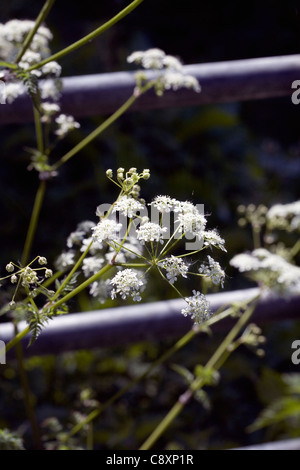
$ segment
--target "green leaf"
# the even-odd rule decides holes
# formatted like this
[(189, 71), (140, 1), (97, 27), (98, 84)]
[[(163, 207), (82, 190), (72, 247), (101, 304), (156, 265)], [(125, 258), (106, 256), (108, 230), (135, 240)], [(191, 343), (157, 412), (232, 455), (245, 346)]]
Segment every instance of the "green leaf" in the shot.
[(0, 67), (3, 67), (13, 69), (15, 70), (19, 67), (15, 64), (9, 63), (10, 62), (0, 61)]
[(172, 367), (173, 370), (183, 377), (188, 384), (191, 384), (194, 379), (194, 376), (189, 370), (182, 366), (177, 364), (173, 364)]
[(286, 420), (290, 418), (296, 418), (300, 419), (300, 402), (299, 398), (291, 397), (284, 397), (274, 401), (271, 405), (264, 409), (256, 420), (247, 429), (250, 433), (260, 429)]

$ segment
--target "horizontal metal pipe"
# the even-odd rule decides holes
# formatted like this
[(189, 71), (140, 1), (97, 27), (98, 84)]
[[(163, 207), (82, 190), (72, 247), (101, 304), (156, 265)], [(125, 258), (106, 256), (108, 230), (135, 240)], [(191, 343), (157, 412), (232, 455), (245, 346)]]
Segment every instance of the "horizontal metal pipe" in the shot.
[[(135, 111), (142, 110), (189, 106), (228, 102), (235, 102), (280, 97), (292, 95), (292, 82), (300, 79), (300, 55), (288, 55), (272, 57), (189, 65), (184, 66), (184, 72), (193, 75), (199, 80), (202, 91), (198, 93), (189, 89), (182, 89), (175, 92), (171, 91), (166, 92), (162, 97), (158, 97), (151, 91), (147, 93), (138, 100), (131, 109)], [(78, 118), (109, 114), (117, 110), (132, 93), (135, 85), (134, 72), (117, 72), (87, 75), (63, 78), (63, 91), (61, 99), (62, 111)], [(21, 123), (33, 121), (32, 107), (29, 97), (21, 96), (9, 105), (0, 105), (0, 124)], [(147, 75), (153, 75), (149, 71)]]
[[(29, 337), (23, 340), (25, 354), (29, 356), (33, 355), (56, 354), (74, 350), (110, 347), (148, 340), (178, 339), (188, 331), (192, 325), (190, 318), (183, 317), (181, 310), (185, 304), (182, 299), (171, 300), (120, 307), (89, 312), (78, 313), (57, 317), (49, 321), (34, 344), (27, 348)], [(300, 303), (300, 297), (294, 297), (290, 299), (269, 296), (261, 299), (251, 319), (260, 325), (266, 322), (299, 317)], [(213, 313), (223, 306), (253, 298), (259, 291), (255, 288), (249, 289), (207, 295)], [(6, 343), (14, 337), (14, 330), (10, 323), (0, 323), (0, 339)], [(214, 329), (227, 331), (236, 319), (227, 318), (215, 324)], [(25, 323), (19, 325), (20, 330), (24, 329)]]
[(295, 438), (293, 439), (276, 441), (272, 442), (255, 445), (232, 449), (230, 450), (285, 450), (300, 450), (300, 438)]

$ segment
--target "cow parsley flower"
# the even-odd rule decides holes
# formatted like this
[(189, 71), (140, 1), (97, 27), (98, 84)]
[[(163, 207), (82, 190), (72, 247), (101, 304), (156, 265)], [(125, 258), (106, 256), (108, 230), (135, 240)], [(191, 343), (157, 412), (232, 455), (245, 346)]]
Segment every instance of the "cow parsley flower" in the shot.
[(41, 70), (44, 75), (52, 75), (56, 77), (59, 77), (61, 74), (62, 67), (55, 61), (51, 61), (43, 65), (43, 66)]
[(230, 265), (234, 267), (240, 271), (241, 272), (247, 272), (259, 270), (260, 264), (257, 258), (255, 258), (252, 254), (248, 253), (242, 253), (235, 255), (230, 261)]
[(60, 112), (60, 107), (57, 103), (45, 102), (40, 104), (42, 105), (40, 106), (42, 113), (41, 121), (44, 122), (50, 122), (52, 117), (53, 116), (58, 113)]
[(59, 270), (63, 271), (75, 265), (75, 253), (72, 251), (68, 251), (60, 254), (55, 263), (56, 268)]
[[(158, 71), (157, 77), (154, 81), (154, 85), (157, 95), (162, 95), (165, 90), (177, 90), (182, 87), (187, 88), (191, 88), (200, 93), (201, 88), (197, 79), (193, 76), (184, 74), (183, 66), (177, 58), (171, 55), (167, 55), (164, 51), (158, 48), (152, 48), (145, 51), (137, 51), (132, 53), (126, 60), (130, 63), (140, 64), (145, 69), (150, 69)], [(146, 78), (144, 74), (138, 73), (137, 72), (136, 77), (137, 88), (136, 92), (138, 93), (139, 88)]]
[(231, 265), (237, 268), (241, 272), (247, 272), (250, 278), (274, 291), (284, 295), (286, 294), (293, 293), (299, 294), (300, 290), (300, 267), (296, 266), (292, 264), (281, 256), (270, 252), (263, 248), (259, 248), (248, 254), (242, 254), (234, 256), (230, 262)]
[(0, 102), (2, 103), (6, 103), (11, 104), (17, 98), (22, 95), (26, 93), (26, 88), (23, 84), (22, 82), (7, 82), (4, 87), (1, 87), (0, 92)]
[(179, 213), (176, 222), (178, 222), (181, 229), (184, 233), (190, 232), (194, 235), (200, 239), (205, 228), (206, 224), (206, 219), (203, 214), (202, 214), (196, 210), (185, 212)]
[(151, 242), (155, 241), (158, 242), (163, 243), (164, 234), (167, 230), (167, 227), (162, 227), (158, 224), (150, 222), (146, 222), (146, 223), (142, 225), (138, 228), (136, 232), (137, 234), (137, 239), (143, 244), (146, 242)]
[(203, 241), (205, 247), (209, 247), (213, 246), (225, 252), (227, 252), (227, 251), (224, 245), (225, 244), (225, 240), (224, 239), (220, 237), (216, 230), (208, 230), (210, 231), (205, 231), (202, 233)]
[(112, 299), (116, 298), (118, 293), (122, 299), (126, 299), (127, 297), (131, 296), (134, 301), (141, 301), (140, 290), (144, 284), (139, 273), (136, 272), (131, 269), (125, 269), (118, 272), (110, 282), (113, 287), (111, 294)]
[(85, 276), (85, 277), (89, 277), (94, 274), (98, 272), (102, 267), (104, 263), (104, 259), (102, 257), (96, 256), (89, 256), (84, 259), (82, 265), (82, 270)]
[(96, 225), (97, 226), (92, 227), (93, 234), (92, 236), (94, 240), (101, 243), (102, 241), (107, 240), (112, 240), (118, 238), (118, 234), (122, 227), (122, 224), (116, 222), (116, 221), (109, 219), (105, 219), (101, 221)]
[(169, 71), (164, 74), (162, 81), (164, 85), (164, 90), (172, 90), (176, 91), (181, 88), (190, 88), (199, 93), (201, 90), (200, 84), (196, 78), (190, 75), (185, 75), (182, 73), (173, 71)]
[(56, 124), (58, 125), (58, 129), (54, 133), (60, 137), (63, 137), (71, 131), (77, 128), (80, 128), (80, 124), (74, 120), (74, 117), (69, 115), (61, 114), (55, 119)]
[(101, 281), (96, 281), (92, 283), (89, 287), (89, 291), (90, 295), (96, 298), (100, 303), (104, 303), (107, 299), (109, 294), (110, 287), (109, 284), (110, 280), (99, 280)]
[(127, 59), (127, 63), (134, 63), (141, 64), (143, 68), (148, 69), (154, 69), (159, 70), (164, 67), (164, 59), (166, 55), (164, 51), (158, 48), (152, 48), (145, 51), (136, 51), (131, 54)]
[(172, 257), (167, 258), (159, 263), (159, 267), (160, 266), (167, 271), (166, 276), (170, 283), (172, 284), (176, 281), (178, 276), (183, 276), (181, 277), (187, 278), (188, 266), (183, 260), (182, 258), (178, 258), (172, 255), (170, 256)]
[(122, 214), (127, 217), (132, 218), (135, 216), (138, 211), (141, 211), (146, 207), (138, 201), (132, 197), (125, 196), (127, 195), (123, 196), (115, 202), (113, 210), (113, 213), (118, 211)]
[(206, 321), (211, 317), (212, 313), (211, 314), (209, 303), (206, 297), (198, 291), (193, 290), (193, 296), (185, 298), (187, 305), (181, 312), (184, 316), (190, 316), (194, 320), (195, 324), (201, 324)]
[(224, 283), (225, 273), (221, 268), (220, 264), (213, 259), (212, 257), (208, 256), (208, 263), (210, 264), (206, 265), (202, 264), (199, 269), (199, 273), (206, 276), (210, 277), (210, 278), (213, 283), (213, 284), (217, 285), (221, 284), (222, 287), (224, 287)]
[(168, 196), (160, 195), (161, 196), (156, 196), (154, 200), (149, 204), (154, 207), (158, 210), (158, 211), (163, 213), (166, 212), (166, 213), (171, 212), (174, 208), (174, 204), (176, 203), (176, 199), (172, 198)]
[(276, 204), (269, 209), (267, 213), (267, 223), (269, 228), (274, 229), (280, 229), (295, 230), (299, 228), (300, 210), (300, 201), (296, 201), (291, 203), (285, 204)]

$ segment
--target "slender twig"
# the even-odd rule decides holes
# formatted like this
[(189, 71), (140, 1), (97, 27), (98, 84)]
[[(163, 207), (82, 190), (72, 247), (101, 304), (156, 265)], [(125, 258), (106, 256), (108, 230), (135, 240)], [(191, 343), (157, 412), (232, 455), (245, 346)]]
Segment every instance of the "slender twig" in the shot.
[(16, 63), (18, 63), (19, 62), (30, 45), (34, 36), (36, 33), (38, 29), (45, 19), (50, 11), (55, 1), (56, 0), (47, 0), (44, 5), (39, 14), (35, 22), (35, 24), (33, 28), (29, 33), (26, 38), (23, 45), (18, 54), (16, 59)]
[(22, 256), (21, 263), (23, 266), (27, 263), (31, 249), (33, 240), (35, 234), (39, 216), (44, 198), (46, 187), (46, 181), (42, 180), (40, 183), (36, 196), (34, 203), (30, 222), (26, 238)]
[[(112, 124), (133, 105), (133, 104), (137, 99), (139, 97), (133, 94), (120, 108), (101, 124), (85, 138), (62, 157), (61, 157), (59, 161), (52, 166), (52, 170), (57, 170), (61, 165), (65, 163), (71, 158), (79, 152), (86, 146), (90, 143), (104, 131)], [(145, 88), (145, 92), (149, 87)]]
[[(23, 393), (24, 403), (28, 418), (31, 426), (32, 432), (33, 441), (36, 449), (37, 450), (42, 448), (39, 429), (36, 418), (33, 401), (33, 397), (29, 385), (27, 375), (24, 365), (23, 349), (21, 343), (17, 343), (16, 346), (16, 354), (19, 373), (20, 380)], [(17, 325), (14, 325), (15, 333), (17, 336), (18, 332)]]
[(60, 59), (66, 55), (76, 50), (89, 42), (110, 28), (125, 17), (139, 5), (144, 0), (135, 0), (107, 22), (84, 37), (77, 41), (60, 51), (52, 55), (46, 59), (34, 65), (27, 70), (29, 72), (42, 66), (51, 61), (56, 61)]

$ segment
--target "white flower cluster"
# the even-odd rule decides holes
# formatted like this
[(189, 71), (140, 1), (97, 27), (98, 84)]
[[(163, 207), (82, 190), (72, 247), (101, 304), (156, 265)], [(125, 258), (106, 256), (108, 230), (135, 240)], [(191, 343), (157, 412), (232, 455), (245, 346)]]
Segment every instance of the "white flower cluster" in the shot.
[(176, 215), (175, 222), (181, 233), (191, 232), (198, 240), (203, 240), (203, 247), (215, 247), (225, 252), (226, 252), (225, 244), (225, 240), (218, 234), (216, 230), (205, 230), (207, 222), (206, 218), (198, 208), (198, 207), (188, 201), (182, 201), (163, 195), (157, 196), (156, 198), (149, 204), (163, 214), (168, 213), (173, 211)]
[(107, 240), (114, 240), (118, 238), (118, 234), (122, 227), (122, 224), (118, 223), (114, 220), (110, 219), (104, 219), (99, 222), (96, 226), (92, 227), (93, 234), (92, 236), (94, 240), (101, 243), (102, 241)]
[(58, 126), (57, 130), (55, 131), (56, 135), (57, 135), (61, 138), (68, 134), (71, 131), (75, 129), (80, 127), (80, 124), (74, 120), (73, 116), (62, 114), (60, 114), (55, 120)]
[(194, 320), (195, 324), (199, 325), (206, 321), (210, 318), (212, 314), (210, 310), (210, 306), (208, 301), (206, 297), (198, 291), (193, 290), (193, 296), (185, 298), (187, 305), (181, 312), (184, 316), (190, 316)]
[(267, 224), (270, 229), (286, 229), (291, 231), (300, 229), (300, 201), (296, 201), (288, 204), (276, 204), (269, 209), (267, 213)]
[(111, 298), (115, 299), (118, 293), (122, 299), (126, 299), (127, 297), (131, 296), (134, 301), (140, 301), (141, 299), (140, 292), (141, 288), (144, 284), (139, 273), (131, 269), (125, 269), (118, 272), (113, 278), (110, 282), (113, 287), (114, 287), (111, 293)]
[(137, 200), (135, 198), (124, 195), (115, 202), (113, 210), (113, 213), (118, 212), (122, 214), (127, 217), (132, 218), (136, 215), (137, 212), (145, 210), (145, 206), (142, 204)]
[[(179, 60), (175, 57), (167, 54), (159, 48), (152, 48), (145, 51), (137, 51), (132, 53), (127, 59), (128, 63), (133, 63), (140, 64), (145, 69), (152, 69), (160, 72), (156, 80), (155, 87), (156, 93), (161, 96), (165, 90), (177, 90), (181, 88), (192, 88), (195, 92), (200, 92), (201, 88), (197, 79), (193, 76), (184, 74), (183, 66)], [(137, 85), (139, 88), (139, 82), (145, 78), (142, 74), (136, 74)]]
[(225, 272), (222, 269), (219, 263), (214, 260), (213, 258), (208, 255), (208, 263), (210, 264), (206, 265), (202, 264), (199, 269), (199, 273), (209, 277), (213, 283), (213, 284), (217, 285), (221, 284), (222, 287), (224, 287)]
[(151, 222), (147, 222), (141, 225), (140, 225), (138, 229), (136, 230), (137, 238), (141, 243), (142, 244), (146, 243), (147, 242), (158, 242), (163, 243), (164, 235), (164, 234), (167, 230), (167, 227), (161, 227), (159, 224)]
[(167, 258), (159, 263), (159, 267), (160, 266), (167, 271), (166, 276), (170, 283), (172, 284), (176, 281), (178, 276), (181, 276), (185, 278), (187, 277), (188, 268), (188, 264), (184, 262), (182, 258), (175, 257), (174, 255), (171, 255), (171, 257)]
[[(61, 73), (61, 66), (55, 61), (51, 61), (38, 68), (28, 71), (33, 66), (35, 66), (50, 55), (50, 49), (49, 44), (53, 37), (51, 32), (46, 26), (41, 25), (36, 32), (29, 46), (17, 64), (19, 71), (28, 72), (34, 83), (37, 78), (39, 79), (38, 84), (40, 95), (43, 101), (40, 108), (43, 114), (41, 118), (43, 122), (50, 122), (53, 115), (58, 115), (56, 122), (58, 126), (56, 134), (61, 137), (65, 136), (69, 131), (79, 127), (79, 123), (75, 122), (73, 116), (59, 115), (60, 107), (57, 103), (60, 97), (62, 83), (60, 79)], [(23, 44), (27, 36), (34, 27), (35, 22), (30, 20), (23, 20), (13, 19), (4, 24), (0, 24), (0, 60), (10, 63), (14, 63)], [(10, 104), (20, 96), (27, 93), (27, 87), (19, 77), (14, 73), (14, 69), (7, 69), (3, 68), (0, 72), (0, 79), (5, 80), (5, 86), (0, 88), (0, 102)]]
[[(180, 201), (165, 195), (156, 196), (151, 203), (151, 219), (144, 215), (146, 210), (146, 203), (132, 194), (132, 189), (139, 179), (148, 179), (149, 169), (139, 174), (136, 168), (131, 168), (127, 173), (123, 168), (119, 168), (115, 180), (113, 170), (108, 169), (105, 175), (120, 187), (120, 197), (111, 205), (104, 204), (97, 207), (96, 215), (101, 219), (97, 224), (87, 221), (79, 225), (75, 231), (70, 234), (67, 240), (67, 246), (70, 252), (65, 252), (59, 259), (62, 268), (68, 268), (84, 251), (85, 255), (82, 264), (82, 272), (87, 279), (97, 274), (97, 280), (90, 285), (90, 294), (102, 302), (109, 296), (113, 299), (120, 295), (122, 299), (130, 298), (136, 301), (141, 301), (141, 291), (145, 285), (145, 281), (140, 272), (131, 268), (145, 268), (147, 272), (156, 267), (163, 276), (172, 285), (180, 278), (188, 278), (190, 263), (186, 261), (187, 252), (181, 256), (175, 256), (171, 253), (167, 254), (180, 241), (187, 232), (192, 232), (195, 238), (205, 241), (197, 249), (192, 251), (193, 254), (207, 247), (216, 247), (226, 251), (224, 247), (224, 240), (214, 231), (206, 231), (206, 219), (202, 212), (203, 206), (199, 207), (188, 201)], [(193, 296), (185, 298), (187, 306), (182, 310), (182, 314), (191, 316), (198, 324), (209, 318), (211, 314), (205, 296), (194, 290)], [(202, 265), (199, 271), (202, 275), (209, 276), (214, 284), (219, 284), (223, 287), (225, 275), (219, 264), (208, 255), (208, 265)], [(105, 267), (109, 262), (118, 272), (111, 280), (98, 280), (101, 269)], [(128, 219), (122, 220), (121, 215), (133, 219), (127, 226)], [(155, 249), (151, 246), (144, 246), (148, 243), (156, 243)], [(171, 228), (171, 212), (175, 213)]]
[(259, 248), (250, 253), (238, 254), (231, 259), (230, 264), (241, 272), (248, 273), (250, 278), (279, 293), (283, 294), (287, 294), (291, 293), (298, 294), (300, 293), (300, 267), (293, 265), (289, 261), (278, 255), (271, 252), (264, 248)]

